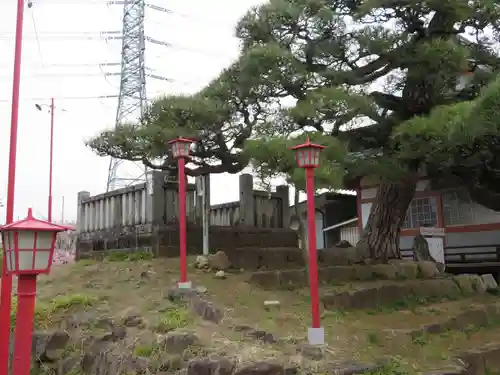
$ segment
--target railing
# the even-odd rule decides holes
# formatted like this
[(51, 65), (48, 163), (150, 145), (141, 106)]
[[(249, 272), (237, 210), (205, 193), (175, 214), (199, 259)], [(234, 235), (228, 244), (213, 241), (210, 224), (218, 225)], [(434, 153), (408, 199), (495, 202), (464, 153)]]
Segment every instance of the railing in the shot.
[(237, 225), (240, 220), (240, 202), (230, 202), (228, 203), (220, 204), (211, 206), (210, 211), (210, 225), (221, 226), (230, 226)]
[(284, 204), (288, 204), (288, 202), (283, 203), (284, 197), (276, 193), (269, 194), (268, 192), (260, 191), (254, 191), (253, 194), (255, 214), (254, 223), (255, 226), (261, 228), (280, 228), (285, 226), (283, 215), (283, 208)]
[[(178, 222), (179, 202), (177, 183), (166, 181), (160, 171), (155, 173), (149, 190), (145, 183), (93, 196), (88, 192), (80, 192), (78, 196), (78, 220), (77, 228), (80, 233), (100, 232), (118, 228), (139, 226), (147, 224), (169, 224)], [(270, 193), (253, 189), (253, 180), (251, 174), (240, 175), (239, 190), (240, 201), (214, 205), (209, 209), (210, 225), (219, 226), (229, 226), (242, 225), (260, 228), (288, 228), (288, 186), (278, 186), (276, 192)], [(187, 184), (186, 199), (186, 214), (188, 222), (201, 224), (202, 212), (202, 206), (201, 197), (197, 195), (195, 184)], [(146, 225), (144, 229), (150, 228)]]
[(105, 230), (121, 226), (132, 226), (146, 223), (150, 221), (150, 217), (148, 207), (148, 196), (145, 182), (137, 185), (94, 196), (88, 194), (80, 193), (79, 197), (78, 228), (80, 232), (92, 232)]

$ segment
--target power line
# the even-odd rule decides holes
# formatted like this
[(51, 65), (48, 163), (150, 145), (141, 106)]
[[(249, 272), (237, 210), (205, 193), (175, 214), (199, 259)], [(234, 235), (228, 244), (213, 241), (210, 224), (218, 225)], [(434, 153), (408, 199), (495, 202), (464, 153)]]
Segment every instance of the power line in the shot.
[(38, 46), (38, 52), (42, 67), (44, 64), (44, 62), (41, 47), (39, 37), (33, 12), (31, 12), (31, 16), (34, 30), (36, 38), (37, 48)]

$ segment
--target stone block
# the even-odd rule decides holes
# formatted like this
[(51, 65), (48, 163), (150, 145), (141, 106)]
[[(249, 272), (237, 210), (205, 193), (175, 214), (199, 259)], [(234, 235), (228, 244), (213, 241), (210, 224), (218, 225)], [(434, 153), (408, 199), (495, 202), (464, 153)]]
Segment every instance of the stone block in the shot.
[(303, 287), (308, 285), (307, 274), (306, 269), (298, 269), (296, 270), (288, 270), (276, 271), (279, 285), (276, 286), (285, 289), (294, 289)]
[(462, 294), (460, 289), (455, 282), (451, 279), (432, 279), (430, 280), (420, 280), (410, 281), (408, 284), (411, 290), (411, 293), (417, 297), (440, 298), (454, 298)]
[(372, 267), (368, 265), (357, 265), (353, 266), (353, 272), (355, 276), (355, 279), (358, 280), (362, 281), (371, 280), (375, 278), (374, 272)]
[(481, 278), (484, 284), (487, 291), (493, 290), (497, 290), (498, 288), (498, 284), (492, 274), (484, 274), (486, 275), (482, 275)]
[(326, 284), (334, 282), (347, 282), (351, 281), (356, 280), (356, 275), (355, 277), (353, 266), (332, 266), (330, 267), (323, 267), (319, 269), (319, 278), (322, 282)]
[(278, 288), (280, 284), (278, 271), (271, 271), (273, 272), (265, 271), (257, 272), (252, 273), (249, 279), (249, 283), (256, 285), (264, 289), (273, 289)]
[(375, 265), (371, 265), (372, 271), (375, 278), (378, 279), (392, 280), (396, 279), (396, 268), (391, 264), (377, 264)]
[(439, 273), (439, 271), (435, 263), (430, 261), (420, 261), (419, 263), (418, 261), (419, 277), (422, 278), (426, 279), (431, 278), (435, 278)]
[(478, 294), (483, 294), (487, 292), (486, 286), (483, 281), (481, 277), (478, 275), (470, 275), (471, 282), (474, 292)]
[(466, 295), (470, 295), (474, 293), (475, 292), (472, 281), (471, 275), (466, 274), (462, 274), (462, 275), (453, 276), (453, 279), (460, 289), (463, 294)]
[(412, 261), (398, 261), (400, 262), (392, 263), (394, 266), (396, 270), (396, 278), (401, 279), (415, 279), (418, 277), (419, 273), (419, 268), (417, 263)]

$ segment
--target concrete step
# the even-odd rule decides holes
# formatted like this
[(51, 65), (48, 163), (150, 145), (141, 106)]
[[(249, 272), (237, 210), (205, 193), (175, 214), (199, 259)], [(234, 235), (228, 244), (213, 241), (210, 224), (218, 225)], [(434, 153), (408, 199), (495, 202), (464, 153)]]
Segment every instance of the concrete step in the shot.
[(435, 317), (434, 321), (424, 324), (418, 327), (399, 329), (384, 329), (384, 332), (393, 337), (402, 334), (408, 335), (414, 340), (427, 335), (434, 335), (452, 331), (472, 332), (482, 328), (497, 327), (500, 325), (500, 305), (496, 305), (480, 306), (474, 307), (458, 313), (454, 315), (441, 318), (439, 315)]
[(237, 248), (229, 250), (224, 250), (234, 268), (240, 268), (249, 271), (254, 271), (263, 270), (267, 271), (274, 270), (285, 270), (303, 268), (304, 266), (304, 261), (300, 249), (292, 247), (270, 247), (266, 248), (262, 247), (247, 247), (243, 248)]
[[(474, 275), (460, 275), (460, 278), (454, 277), (423, 280), (393, 281), (351, 284), (342, 291), (336, 290), (330, 291), (326, 290), (322, 294), (321, 300), (326, 310), (345, 309), (372, 309), (396, 307), (400, 306), (402, 307), (411, 302), (423, 303), (441, 300), (462, 298), (466, 296), (477, 295), (486, 293), (485, 288), (478, 287), (478, 284), (474, 284), (478, 277)], [(468, 278), (469, 282), (465, 283)]]
[[(423, 279), (434, 278), (438, 276), (439, 272), (434, 262), (424, 262), (401, 261), (388, 264), (364, 265), (326, 266), (321, 264), (318, 271), (319, 283), (322, 285), (327, 285), (350, 282), (373, 280), (407, 280), (420, 278)], [(263, 288), (278, 288), (291, 289), (304, 287), (308, 285), (307, 273), (305, 268), (300, 266), (301, 258), (287, 269), (280, 269), (266, 270), (255, 272), (250, 277), (249, 282)], [(272, 256), (279, 259), (288, 253), (285, 252), (277, 252)], [(286, 259), (294, 259), (292, 256)]]

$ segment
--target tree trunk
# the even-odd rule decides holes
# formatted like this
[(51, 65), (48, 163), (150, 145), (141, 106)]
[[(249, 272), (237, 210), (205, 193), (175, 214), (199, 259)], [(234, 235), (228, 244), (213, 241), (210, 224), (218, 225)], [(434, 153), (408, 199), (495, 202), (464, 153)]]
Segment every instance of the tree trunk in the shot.
[(378, 191), (369, 216), (366, 227), (360, 240), (356, 246), (358, 250), (364, 258), (386, 263), (390, 259), (401, 258), (401, 255), (399, 246), (400, 230), (404, 222), (407, 210), (416, 190), (416, 179), (409, 179), (399, 182), (385, 182), (379, 185)]

